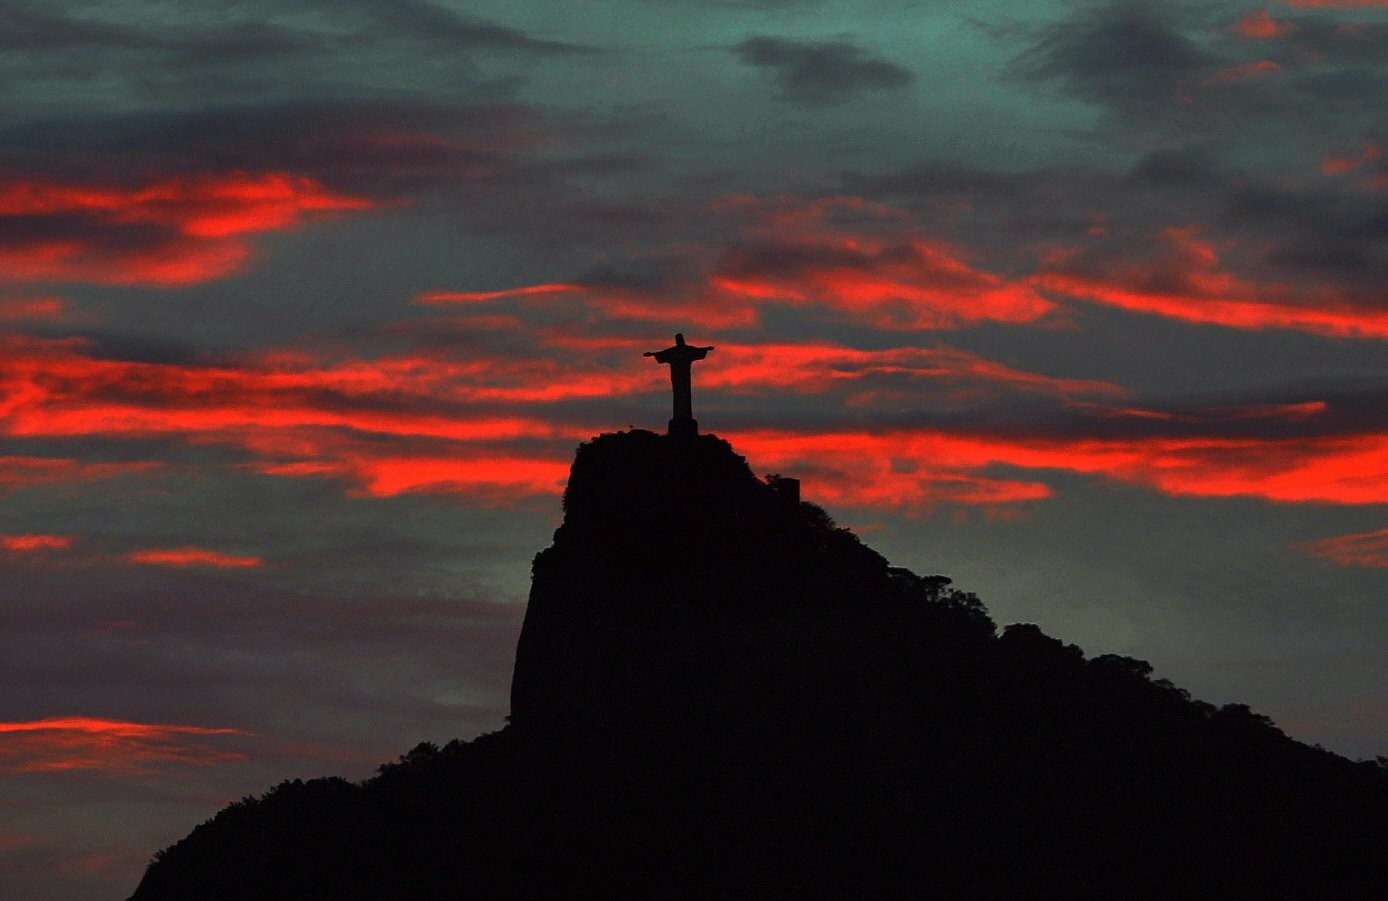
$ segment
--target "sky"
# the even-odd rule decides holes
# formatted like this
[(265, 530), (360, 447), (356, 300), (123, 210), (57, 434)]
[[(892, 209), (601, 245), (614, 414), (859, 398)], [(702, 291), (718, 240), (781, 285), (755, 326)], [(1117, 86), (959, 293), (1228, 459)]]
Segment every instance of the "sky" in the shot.
[(943, 2), (939, 0), (304, 0), (2, 0), (0, 21), (0, 895), (12, 901), (125, 898), (151, 855), (230, 802), (292, 777), (363, 776), (420, 742), (472, 737), (501, 727), (533, 555), (550, 541), (573, 449), (603, 431), (664, 428), (670, 403), (667, 371), (643, 356), (679, 332), (716, 350), (695, 366), (694, 406), (703, 430), (729, 439), (757, 473), (800, 477), (805, 495), (901, 567), (948, 575), (984, 600), (999, 623), (1032, 622), (1089, 652), (1135, 655), (1202, 700), (1248, 703), (1296, 738), (1358, 759), (1388, 752), (1388, 119), (1388, 1)]

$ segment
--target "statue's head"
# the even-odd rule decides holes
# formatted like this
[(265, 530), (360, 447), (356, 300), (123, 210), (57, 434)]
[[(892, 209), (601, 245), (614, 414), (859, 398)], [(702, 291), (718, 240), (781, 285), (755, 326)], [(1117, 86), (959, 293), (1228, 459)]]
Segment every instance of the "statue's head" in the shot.
[(681, 346), (685, 344), (685, 339), (683, 333), (677, 333), (675, 336), (676, 344)]

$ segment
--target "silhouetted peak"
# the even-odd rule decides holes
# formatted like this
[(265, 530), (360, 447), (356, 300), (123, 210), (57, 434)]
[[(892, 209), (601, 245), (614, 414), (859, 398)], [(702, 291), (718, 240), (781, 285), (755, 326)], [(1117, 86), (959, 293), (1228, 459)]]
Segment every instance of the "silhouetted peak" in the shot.
[(554, 546), (540, 554), (535, 563), (536, 593), (531, 604), (556, 598), (588, 608), (617, 607), (630, 610), (673, 604), (712, 607), (842, 606), (879, 599), (888, 581), (888, 563), (846, 530), (838, 528), (822, 508), (800, 501), (794, 479), (758, 479), (729, 443), (711, 434), (684, 439), (635, 430), (601, 436), (578, 448), (564, 500), (565, 521), (555, 533)]
[(632, 432), (601, 436), (578, 449), (555, 543), (536, 557), (530, 603), (517, 651), (510, 727), (466, 743), (422, 744), (360, 786), (334, 779), (283, 783), (267, 795), (234, 804), (172, 848), (150, 868), (133, 901), (552, 897), (1019, 898), (1378, 898), (1388, 877), (1381, 837), (1388, 826), (1388, 770), (1297, 744), (1244, 704), (1214, 708), (1153, 674), (1148, 662), (1105, 653), (1092, 659), (1032, 624), (1012, 624), (999, 637), (980, 599), (942, 577), (893, 567), (794, 491), (793, 480), (762, 480), (718, 437)]
[(678, 521), (708, 517), (749, 502), (764, 489), (742, 456), (736, 454), (729, 443), (711, 433), (682, 439), (640, 429), (602, 435), (578, 447), (564, 497), (565, 525), (577, 528), (603, 528), (617, 526), (678, 525)]
[[(512, 719), (517, 725), (571, 728), (684, 728), (736, 719), (748, 710), (730, 701), (730, 693), (753, 699), (809, 660), (824, 659), (812, 647), (827, 640), (842, 644), (842, 623), (826, 631), (825, 616), (861, 619), (865, 611), (893, 602), (908, 603), (916, 586), (817, 506), (800, 500), (796, 479), (773, 477), (761, 480), (727, 442), (714, 436), (663, 436), (642, 430), (602, 435), (578, 449), (564, 499), (565, 518), (550, 547), (536, 556), (530, 600), (518, 649), (512, 689)], [(779, 671), (755, 672), (766, 660), (781, 661)], [(800, 709), (802, 701), (777, 701), (785, 709)]]

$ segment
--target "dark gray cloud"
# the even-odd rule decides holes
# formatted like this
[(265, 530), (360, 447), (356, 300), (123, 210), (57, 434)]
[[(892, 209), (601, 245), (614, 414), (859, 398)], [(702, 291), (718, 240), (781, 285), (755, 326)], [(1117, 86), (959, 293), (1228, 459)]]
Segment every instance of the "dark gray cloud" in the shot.
[(1361, 172), (1291, 179), (1252, 173), (1228, 162), (1233, 147), (1224, 142), (1195, 141), (1152, 151), (1123, 170), (1095, 167), (1026, 170), (1004, 173), (930, 161), (896, 174), (843, 174), (843, 186), (857, 194), (908, 205), (932, 218), (933, 228), (964, 237), (973, 247), (998, 242), (1014, 251), (1029, 247), (1038, 256), (1048, 248), (1083, 244), (1116, 263), (1157, 247), (1163, 229), (1194, 227), (1222, 246), (1245, 275), (1286, 284), (1338, 289), (1343, 301), (1365, 309), (1383, 309), (1388, 302), (1388, 197), (1366, 185), (1378, 173), (1376, 161), (1363, 162)]
[(898, 89), (910, 84), (914, 77), (910, 70), (891, 62), (873, 56), (861, 47), (842, 41), (810, 43), (768, 36), (756, 36), (745, 40), (731, 49), (745, 64), (771, 70), (783, 98), (797, 103), (824, 105), (844, 102), (864, 92)]
[[(42, 62), (44, 53), (120, 51), (164, 55), (168, 64), (210, 64), (216, 62), (248, 62), (321, 48), (326, 40), (322, 35), (259, 21), (242, 21), (211, 27), (173, 25), (167, 28), (153, 29), (100, 20), (61, 16), (24, 7), (13, 7), (0, 11), (0, 53), (27, 53), (31, 62)], [(49, 57), (51, 64), (60, 65), (62, 61)]]
[(472, 175), (494, 174), (553, 129), (538, 110), (511, 103), (437, 103), (354, 99), (334, 101), (217, 105), (176, 112), (141, 113), (92, 119), (36, 119), (2, 130), (1, 164), (13, 171), (63, 173), (69, 178), (116, 170), (131, 178), (241, 169), (254, 171), (289, 170), (329, 181), (339, 188), (386, 191)]
[(1165, 105), (1174, 102), (1178, 88), (1212, 63), (1212, 56), (1152, 7), (1135, 3), (1121, 3), (1104, 9), (1084, 9), (1072, 17), (1045, 30), (1038, 42), (1015, 62), (1017, 76), (1027, 78), (1056, 79), (1077, 96), (1117, 106)]
[[(0, 51), (122, 48), (133, 50), (167, 50), (200, 51), (237, 57), (254, 52), (267, 55), (287, 51), (330, 47), (341, 37), (341, 33), (288, 27), (267, 20), (278, 10), (265, 4), (239, 4), (245, 17), (217, 26), (203, 26), (193, 9), (185, 19), (171, 17), (158, 27), (122, 23), (117, 20), (54, 12), (52, 6), (37, 6), (21, 0), (0, 10)], [(345, 36), (348, 44), (367, 38), (407, 38), (427, 42), (445, 42), (454, 48), (525, 52), (546, 55), (590, 52), (590, 47), (532, 36), (523, 30), (483, 19), (469, 17), (425, 0), (401, 0), (390, 4), (356, 2), (331, 4), (337, 26), (346, 22), (357, 27)]]
[(377, 38), (384, 31), (428, 43), (442, 43), (457, 49), (464, 48), (495, 51), (515, 51), (545, 55), (558, 55), (591, 52), (592, 48), (572, 43), (535, 37), (522, 30), (481, 19), (466, 16), (427, 0), (399, 0), (391, 3), (361, 2), (346, 3), (364, 20), (375, 26), (359, 34), (363, 38)]
[(1169, 189), (1192, 192), (1206, 192), (1225, 189), (1230, 177), (1219, 164), (1218, 154), (1212, 149), (1198, 144), (1175, 147), (1160, 148), (1146, 155), (1130, 168), (1126, 176), (1127, 182), (1138, 189), (1165, 190)]
[(592, 48), (534, 35), (516, 27), (462, 14), (424, 0), (387, 4), (354, 1), (322, 6), (328, 26), (319, 25), (303, 5), (288, 15), (282, 5), (252, 1), (233, 4), (190, 4), (154, 20), (120, 8), (98, 11), (20, 2), (0, 11), (0, 74), (11, 73), (0, 92), (12, 117), (34, 109), (77, 107), (88, 111), (97, 97), (105, 108), (223, 104), (303, 97), (402, 96), (465, 91), (473, 99), (510, 93), (531, 64), (544, 59), (592, 52)]
[[(0, 177), (109, 185), (112, 172), (133, 188), (177, 176), (200, 176), (229, 172), (290, 172), (315, 179), (334, 191), (375, 199), (386, 212), (418, 202), (433, 210), (448, 210), (471, 229), (509, 235), (540, 246), (590, 244), (612, 235), (633, 235), (650, 231), (654, 220), (650, 205), (595, 197), (589, 185), (641, 172), (650, 166), (645, 156), (635, 151), (594, 149), (636, 127), (619, 119), (608, 123), (560, 110), (517, 103), (445, 103), (356, 99), (335, 101), (246, 104), (105, 117), (32, 120), (0, 130)], [(67, 235), (108, 253), (169, 245), (169, 231), (99, 216), (9, 217), (0, 246)], [(549, 211), (537, 219), (535, 209)]]
[[(1257, 141), (1285, 156), (1308, 130), (1327, 136), (1349, 137), (1344, 127), (1356, 115), (1369, 122), (1388, 97), (1388, 25), (1305, 16), (1276, 20), (1274, 34), (1245, 34), (1237, 23), (1241, 9), (1197, 8), (1133, 0), (1081, 6), (1063, 20), (1035, 30), (1009, 29), (1028, 38), (1031, 46), (1013, 60), (1007, 72), (1012, 80), (1057, 85), (1065, 94), (1099, 105), (1105, 113), (1090, 136), (1117, 145), (1144, 149), (1216, 136), (1231, 143)], [(1270, 163), (1278, 157), (1272, 152), (1263, 153)]]

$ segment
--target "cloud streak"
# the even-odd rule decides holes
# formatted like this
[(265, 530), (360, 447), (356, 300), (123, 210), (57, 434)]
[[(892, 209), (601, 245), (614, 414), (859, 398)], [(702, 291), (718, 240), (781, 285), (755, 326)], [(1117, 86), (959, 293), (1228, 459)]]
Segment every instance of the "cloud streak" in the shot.
[(11, 774), (87, 772), (121, 776), (151, 774), (172, 765), (213, 765), (249, 759), (245, 753), (220, 746), (219, 739), (252, 737), (252, 733), (233, 728), (143, 723), (84, 717), (57, 717), (37, 720), (0, 722), (0, 772)]
[(1302, 552), (1344, 567), (1388, 568), (1388, 529), (1335, 536), (1304, 543), (1295, 547)]
[(236, 555), (194, 546), (185, 546), (170, 548), (152, 548), (130, 552), (122, 558), (132, 564), (180, 568), (191, 567), (208, 567), (222, 569), (235, 569), (256, 568), (264, 565), (263, 557), (250, 555)]
[(1140, 313), (1157, 315), (1189, 322), (1241, 329), (1293, 329), (1332, 337), (1378, 339), (1388, 338), (1388, 311), (1357, 303), (1329, 287), (1300, 291), (1287, 284), (1249, 282), (1222, 268), (1217, 249), (1190, 229), (1168, 228), (1162, 232), (1160, 242), (1147, 259), (1136, 261), (1111, 260), (1088, 254), (1058, 254), (1050, 269), (1035, 277), (1037, 286), (1065, 295)]
[(211, 175), (171, 178), (136, 186), (64, 183), (36, 180), (0, 180), (0, 280), (86, 282), (174, 287), (222, 278), (241, 269), (253, 253), (245, 237), (259, 233), (297, 228), (314, 217), (370, 209), (373, 201), (332, 191), (315, 180), (285, 172), (250, 173), (232, 172)]
[(0, 455), (0, 491), (23, 489), (48, 484), (81, 484), (129, 474), (146, 473), (160, 466), (156, 461), (120, 462), (86, 462), (71, 458), (11, 455)]
[(993, 482), (986, 492), (954, 491), (951, 479), (967, 484), (994, 467), (1075, 473), (1140, 486), (1173, 496), (1216, 497), (1253, 497), (1276, 502), (1308, 502), (1355, 505), (1388, 503), (1388, 437), (1378, 435), (1282, 440), (1170, 437), (1127, 439), (1033, 437), (937, 430), (828, 432), (804, 434), (759, 430), (728, 436), (762, 466), (785, 471), (806, 471), (829, 503), (916, 509), (940, 501), (984, 503), (1045, 499), (1052, 491), (1040, 482)]
[(15, 554), (23, 554), (40, 553), (67, 549), (73, 544), (73, 537), (69, 535), (64, 535), (33, 533), (21, 534), (0, 535), (0, 548)]
[(754, 36), (732, 47), (733, 53), (745, 64), (771, 71), (783, 99), (796, 103), (811, 105), (829, 105), (846, 102), (863, 93), (901, 89), (910, 84), (914, 77), (910, 70), (889, 61), (872, 56), (862, 48), (844, 41), (805, 42), (770, 36)]

